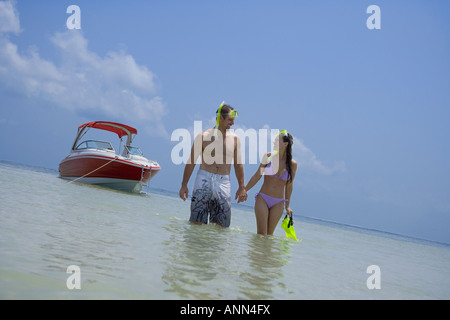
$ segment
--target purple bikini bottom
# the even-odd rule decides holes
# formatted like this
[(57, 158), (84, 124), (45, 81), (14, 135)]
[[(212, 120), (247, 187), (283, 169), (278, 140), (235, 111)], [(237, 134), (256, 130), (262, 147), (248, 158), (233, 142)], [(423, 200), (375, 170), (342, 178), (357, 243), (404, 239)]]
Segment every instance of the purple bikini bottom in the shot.
[(282, 201), (286, 201), (285, 199), (273, 197), (260, 192), (256, 194), (255, 199), (256, 201), (256, 198), (259, 194), (263, 198), (266, 203), (266, 204), (269, 209), (271, 208), (275, 205)]

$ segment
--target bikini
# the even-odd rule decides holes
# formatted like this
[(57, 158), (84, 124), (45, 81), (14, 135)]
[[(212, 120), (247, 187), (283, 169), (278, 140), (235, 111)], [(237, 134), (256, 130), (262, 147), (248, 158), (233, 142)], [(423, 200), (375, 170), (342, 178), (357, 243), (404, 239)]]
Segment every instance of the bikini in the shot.
[[(276, 205), (277, 204), (281, 201), (286, 202), (286, 200), (281, 198), (273, 197), (263, 193), (260, 192), (255, 195), (255, 200), (258, 195), (262, 195), (261, 196), (266, 203), (269, 209)], [(282, 175), (278, 177), (273, 171), (273, 167), (272, 169), (271, 164), (270, 162), (266, 167), (264, 171), (264, 174), (270, 176), (275, 177), (279, 179), (284, 181), (288, 181), (290, 178), (290, 176), (287, 170), (284, 171)]]

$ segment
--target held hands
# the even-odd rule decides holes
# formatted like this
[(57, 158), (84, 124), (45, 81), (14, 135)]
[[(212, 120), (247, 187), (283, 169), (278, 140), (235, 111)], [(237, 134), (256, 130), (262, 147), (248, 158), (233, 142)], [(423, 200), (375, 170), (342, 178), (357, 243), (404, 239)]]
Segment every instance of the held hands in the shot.
[(247, 200), (247, 193), (245, 189), (246, 188), (242, 186), (241, 188), (240, 186), (236, 193), (235, 200), (238, 199), (238, 203), (243, 202)]

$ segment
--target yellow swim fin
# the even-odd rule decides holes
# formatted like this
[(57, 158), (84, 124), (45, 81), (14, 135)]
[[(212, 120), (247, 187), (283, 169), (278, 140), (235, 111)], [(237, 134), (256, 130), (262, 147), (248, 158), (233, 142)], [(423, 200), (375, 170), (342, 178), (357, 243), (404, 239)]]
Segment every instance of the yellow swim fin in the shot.
[(287, 239), (288, 238), (291, 238), (295, 240), (296, 241), (298, 241), (293, 225), (293, 219), (294, 218), (290, 217), (286, 214), (286, 215), (283, 221), (282, 222), (282, 228), (285, 230)]

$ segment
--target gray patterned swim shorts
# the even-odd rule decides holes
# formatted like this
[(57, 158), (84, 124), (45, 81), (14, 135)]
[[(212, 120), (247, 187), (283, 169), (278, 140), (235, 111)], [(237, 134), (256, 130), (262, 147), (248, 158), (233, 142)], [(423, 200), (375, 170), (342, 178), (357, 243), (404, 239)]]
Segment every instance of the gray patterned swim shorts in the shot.
[(230, 193), (231, 189), (229, 175), (223, 175), (215, 174), (199, 169), (194, 185), (194, 189), (191, 202), (191, 215), (189, 221), (192, 222), (201, 222), (207, 225), (209, 217), (209, 223), (216, 223), (224, 227), (229, 227), (231, 220), (231, 200)]

